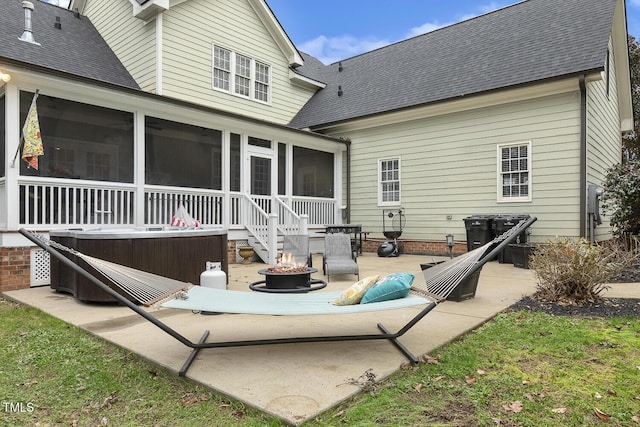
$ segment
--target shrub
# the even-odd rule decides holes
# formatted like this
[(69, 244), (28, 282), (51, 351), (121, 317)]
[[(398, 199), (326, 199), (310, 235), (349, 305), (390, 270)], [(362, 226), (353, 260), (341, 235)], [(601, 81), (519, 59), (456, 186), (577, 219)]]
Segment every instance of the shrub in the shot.
[(599, 300), (603, 291), (609, 288), (606, 284), (634, 263), (635, 257), (633, 253), (625, 250), (622, 245), (616, 242), (609, 242), (605, 245), (592, 244), (584, 238), (573, 240), (565, 237), (561, 237), (540, 246), (531, 257), (529, 267), (535, 271), (537, 278), (535, 298), (552, 302), (579, 303)]
[(623, 237), (627, 234), (640, 234), (640, 160), (631, 160), (625, 163), (617, 164), (608, 170), (603, 183), (604, 189), (604, 193), (602, 197), (602, 210), (608, 214), (614, 235), (619, 237)]

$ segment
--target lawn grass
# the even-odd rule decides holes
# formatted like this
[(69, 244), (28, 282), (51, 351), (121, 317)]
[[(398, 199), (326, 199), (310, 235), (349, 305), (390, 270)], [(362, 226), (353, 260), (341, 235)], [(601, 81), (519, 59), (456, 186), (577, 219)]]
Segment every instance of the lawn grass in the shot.
[[(304, 426), (348, 426), (392, 425), (425, 426), (640, 426), (640, 319), (583, 319), (553, 316), (534, 312), (519, 311), (500, 314), (493, 320), (458, 340), (437, 350), (418, 367), (405, 369), (373, 387), (367, 383), (363, 393), (309, 422)], [(51, 426), (139, 426), (281, 426), (280, 421), (177, 376), (99, 338), (33, 308), (0, 300), (0, 361), (0, 398), (0, 424)]]

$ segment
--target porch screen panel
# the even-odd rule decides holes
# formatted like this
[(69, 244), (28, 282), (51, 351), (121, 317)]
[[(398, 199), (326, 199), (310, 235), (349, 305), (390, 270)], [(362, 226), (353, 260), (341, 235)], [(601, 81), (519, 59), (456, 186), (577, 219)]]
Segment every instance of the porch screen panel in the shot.
[(286, 169), (286, 144), (278, 143), (278, 195), (285, 195), (286, 193), (287, 180)]
[(146, 184), (221, 190), (222, 177), (222, 131), (184, 124), (148, 116), (145, 121), (146, 154)]
[(293, 147), (293, 172), (292, 170), (293, 194), (296, 196), (334, 198), (334, 154), (301, 147)]
[[(20, 175), (133, 183), (133, 113), (76, 102), (40, 94), (37, 100), (37, 108), (45, 155), (39, 157), (39, 170), (28, 167), (27, 162), (20, 161)], [(24, 123), (34, 95), (30, 92), (20, 92), (20, 126)]]
[(239, 192), (241, 189), (241, 137), (239, 134), (231, 133), (230, 138), (230, 163), (229, 167), (230, 179), (230, 191)]

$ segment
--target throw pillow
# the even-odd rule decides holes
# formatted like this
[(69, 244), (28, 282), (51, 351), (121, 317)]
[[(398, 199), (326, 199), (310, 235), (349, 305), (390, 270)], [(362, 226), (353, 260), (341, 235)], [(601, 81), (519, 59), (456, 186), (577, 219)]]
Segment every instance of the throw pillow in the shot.
[(340, 294), (333, 304), (338, 306), (358, 304), (367, 290), (376, 283), (376, 281), (381, 277), (378, 275), (372, 275), (374, 276), (369, 276), (357, 282)]
[(364, 295), (360, 303), (364, 304), (385, 301), (407, 297), (408, 294), (415, 276), (413, 274), (400, 272), (398, 273), (394, 273), (384, 277), (377, 281), (375, 285), (368, 290)]

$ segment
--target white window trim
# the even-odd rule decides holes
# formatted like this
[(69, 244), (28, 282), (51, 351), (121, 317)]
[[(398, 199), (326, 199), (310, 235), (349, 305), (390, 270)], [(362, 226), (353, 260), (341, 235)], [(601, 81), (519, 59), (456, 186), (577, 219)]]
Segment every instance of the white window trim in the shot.
[[(256, 102), (267, 105), (271, 105), (272, 99), (272, 78), (273, 68), (268, 62), (258, 59), (240, 52), (236, 52), (233, 50), (213, 43), (211, 50), (212, 57), (211, 80), (211, 86), (213, 90)], [(215, 46), (230, 51), (229, 89), (218, 88), (214, 85), (215, 55)], [(241, 55), (251, 60), (250, 71), (249, 97), (235, 92), (236, 62), (236, 55)], [(268, 67), (269, 72), (267, 86), (267, 101), (256, 98), (255, 94), (256, 74), (256, 63), (262, 64)]]
[[(377, 173), (378, 199), (378, 206), (401, 206), (402, 196), (402, 181), (401, 177), (402, 175), (401, 158), (399, 157), (379, 158), (377, 161)], [(382, 184), (381, 176), (382, 168), (382, 163), (389, 161), (396, 161), (397, 159), (398, 165), (398, 174), (399, 192), (399, 196), (397, 201), (383, 201)]]
[[(532, 200), (532, 154), (532, 141), (521, 141), (521, 142), (501, 144), (497, 144), (496, 155), (497, 188), (497, 202), (502, 203), (531, 202)], [(503, 197), (502, 176), (502, 161), (501, 152), (503, 148), (517, 146), (522, 146), (527, 145), (528, 175), (528, 195), (523, 197)]]

